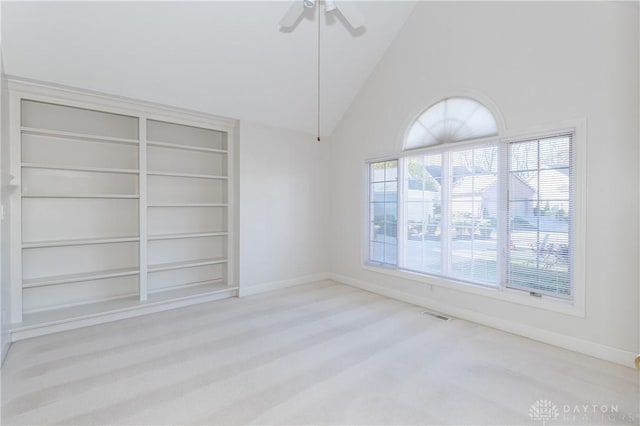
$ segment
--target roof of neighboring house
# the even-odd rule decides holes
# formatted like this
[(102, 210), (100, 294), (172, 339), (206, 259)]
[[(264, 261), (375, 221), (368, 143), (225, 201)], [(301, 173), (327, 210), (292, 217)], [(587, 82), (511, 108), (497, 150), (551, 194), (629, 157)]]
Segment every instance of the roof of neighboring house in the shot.
[(451, 192), (453, 196), (469, 195), (480, 194), (484, 192), (495, 184), (497, 180), (497, 176), (494, 174), (483, 174), (479, 175), (475, 175), (463, 176), (457, 179), (452, 188)]
[(541, 200), (568, 200), (570, 197), (570, 183), (569, 168), (564, 168), (558, 169), (543, 167), (539, 173), (541, 178), (539, 181), (534, 173), (527, 181), (528, 183), (538, 195)]
[[(515, 173), (510, 174), (511, 184), (511, 189), (515, 198), (524, 199), (534, 199), (537, 193), (541, 200), (565, 200), (569, 198), (570, 178), (568, 174), (568, 169), (556, 169), (545, 167), (539, 172), (542, 179), (538, 183), (537, 174), (532, 172), (528, 178), (522, 177)], [(453, 174), (454, 182), (452, 190), (452, 196), (465, 196), (480, 195), (484, 198), (495, 200), (497, 196), (496, 187), (497, 178), (495, 174), (485, 172), (479, 168), (473, 171), (463, 166), (454, 166)], [(425, 192), (438, 192), (441, 186), (442, 172), (441, 166), (425, 166), (425, 171), (435, 181), (437, 188), (424, 187)], [(409, 190), (423, 190), (421, 185), (412, 185), (410, 180)], [(385, 171), (381, 170), (377, 172), (383, 173)]]

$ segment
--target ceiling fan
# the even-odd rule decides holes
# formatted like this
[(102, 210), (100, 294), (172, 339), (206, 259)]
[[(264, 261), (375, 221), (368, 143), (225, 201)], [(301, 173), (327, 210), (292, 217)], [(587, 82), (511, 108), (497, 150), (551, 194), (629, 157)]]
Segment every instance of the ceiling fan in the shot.
[[(364, 25), (364, 18), (356, 6), (349, 1), (339, 2), (339, 6), (334, 0), (323, 0), (324, 8), (326, 13), (332, 12), (338, 10), (340, 13), (353, 29), (358, 29)], [(320, 0), (294, 0), (290, 7), (280, 22), (280, 27), (284, 29), (293, 28), (303, 14), (306, 8), (313, 9)]]
[[(305, 9), (310, 10), (315, 8), (317, 3), (324, 3), (325, 13), (339, 11), (346, 22), (355, 30), (361, 28), (364, 24), (364, 18), (356, 7), (350, 1), (341, 2), (339, 7), (334, 0), (294, 0), (286, 13), (280, 22), (281, 30), (291, 31), (300, 20), (305, 13)], [(321, 52), (320, 46), (321, 40), (321, 20), (319, 15), (317, 21), (317, 139), (320, 143), (321, 95), (321, 81), (320, 68)]]

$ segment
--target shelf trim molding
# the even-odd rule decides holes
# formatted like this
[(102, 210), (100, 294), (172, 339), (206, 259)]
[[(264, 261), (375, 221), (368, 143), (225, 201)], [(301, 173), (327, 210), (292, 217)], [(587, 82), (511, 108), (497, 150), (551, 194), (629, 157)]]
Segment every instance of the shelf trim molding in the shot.
[(74, 199), (84, 199), (82, 198), (91, 199), (137, 199), (141, 196), (132, 194), (22, 194), (22, 198), (51, 198)]
[(208, 285), (215, 284), (223, 284), (225, 280), (221, 279), (213, 279), (211, 280), (201, 281), (176, 285), (159, 288), (154, 289), (150, 289), (149, 292), (151, 294), (163, 293), (169, 291), (178, 290), (188, 288)]
[(136, 139), (132, 139), (113, 137), (96, 135), (84, 134), (75, 132), (52, 130), (21, 126), (21, 132), (24, 134), (28, 134), (56, 138), (60, 138), (78, 140), (84, 140), (98, 142), (112, 143), (136, 145), (140, 142)]
[(228, 204), (214, 203), (150, 203), (146, 206), (151, 207), (228, 207)]
[(185, 178), (210, 179), (223, 180), (227, 180), (229, 176), (215, 175), (201, 174), (179, 173), (170, 172), (152, 171), (148, 171), (146, 175), (153, 176), (178, 177)]
[(227, 154), (228, 150), (224, 149), (210, 148), (206, 147), (202, 147), (191, 145), (186, 145), (174, 143), (154, 141), (147, 141), (147, 146), (166, 148), (182, 150), (194, 151), (214, 153)]
[(23, 279), (22, 288), (35, 288), (56, 285), (98, 280), (112, 278), (122, 277), (127, 276), (138, 275), (140, 271), (138, 267), (134, 268), (125, 268), (92, 272), (73, 274), (53, 276), (41, 278)]
[(210, 258), (208, 259), (202, 259), (185, 261), (164, 263), (160, 264), (152, 264), (148, 265), (148, 272), (150, 273), (195, 267), (226, 263), (228, 260), (225, 258)]
[(147, 241), (155, 241), (177, 239), (199, 238), (210, 237), (227, 236), (229, 232), (224, 232), (213, 232), (191, 233), (182, 233), (166, 234), (162, 234), (148, 235)]
[[(141, 173), (139, 177), (139, 191), (140, 195), (138, 209), (139, 214), (138, 221), (140, 241), (138, 255), (140, 272), (138, 290), (138, 297), (141, 302), (147, 301), (148, 295), (148, 268), (146, 260), (148, 256), (148, 248), (147, 244), (148, 230), (147, 219), (148, 185), (147, 174)], [(148, 165), (147, 150), (147, 130), (148, 120), (145, 115), (140, 115), (138, 119), (138, 136), (140, 140), (138, 156), (138, 166), (140, 170), (147, 170)]]
[(22, 163), (20, 167), (25, 168), (35, 169), (56, 170), (73, 171), (88, 172), (105, 173), (128, 174), (138, 174), (140, 173), (138, 169), (131, 169), (109, 168), (98, 167), (84, 166), (70, 166), (50, 164), (38, 163)]
[(218, 116), (193, 110), (121, 96), (64, 85), (10, 75), (5, 75), (9, 91), (30, 99), (45, 102), (53, 102), (57, 103), (64, 102), (65, 105), (83, 108), (98, 109), (102, 111), (133, 116), (138, 116), (145, 113), (152, 120), (167, 121), (190, 126), (207, 128), (229, 132), (233, 131), (238, 122), (237, 119)]
[(136, 236), (130, 237), (97, 238), (83, 239), (59, 240), (43, 241), (27, 242), (23, 242), (22, 247), (24, 249), (58, 247), (71, 246), (101, 244), (136, 242), (140, 241), (140, 238)]

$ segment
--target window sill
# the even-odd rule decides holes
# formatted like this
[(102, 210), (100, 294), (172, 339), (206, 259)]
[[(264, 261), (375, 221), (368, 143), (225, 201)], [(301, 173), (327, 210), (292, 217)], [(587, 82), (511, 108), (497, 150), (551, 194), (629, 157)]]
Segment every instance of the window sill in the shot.
[(537, 297), (533, 297), (524, 291), (494, 286), (485, 286), (478, 284), (469, 283), (413, 272), (392, 267), (387, 267), (366, 263), (362, 267), (366, 270), (429, 285), (433, 285), (453, 290), (477, 295), (507, 302), (514, 303), (573, 316), (581, 317), (585, 317), (584, 306), (579, 305), (574, 301), (568, 301), (547, 296)]

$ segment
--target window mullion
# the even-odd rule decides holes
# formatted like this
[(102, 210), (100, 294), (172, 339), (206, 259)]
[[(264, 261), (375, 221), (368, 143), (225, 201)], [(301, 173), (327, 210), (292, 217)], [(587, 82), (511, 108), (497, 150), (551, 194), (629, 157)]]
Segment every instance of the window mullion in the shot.
[(451, 241), (451, 222), (450, 218), (451, 204), (450, 194), (451, 192), (451, 180), (450, 153), (446, 151), (442, 153), (441, 192), (441, 233), (440, 237), (441, 251), (441, 270), (443, 275), (448, 276), (450, 273), (451, 253), (450, 255)]
[(407, 226), (405, 210), (407, 183), (405, 177), (407, 176), (406, 169), (408, 166), (408, 161), (406, 161), (406, 157), (399, 157), (398, 160), (397, 191), (397, 197), (396, 201), (397, 211), (397, 223), (396, 232), (397, 252), (396, 267), (404, 267), (406, 264), (406, 254)]
[(511, 243), (510, 242), (509, 205), (510, 177), (509, 172), (510, 166), (509, 143), (501, 143), (497, 146), (499, 151), (498, 166), (497, 221), (496, 227), (497, 255), (497, 282), (500, 287), (506, 288), (510, 258)]

